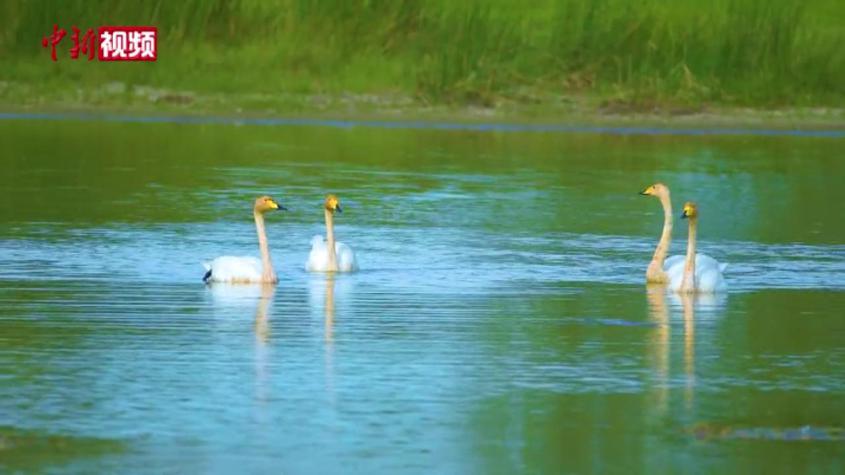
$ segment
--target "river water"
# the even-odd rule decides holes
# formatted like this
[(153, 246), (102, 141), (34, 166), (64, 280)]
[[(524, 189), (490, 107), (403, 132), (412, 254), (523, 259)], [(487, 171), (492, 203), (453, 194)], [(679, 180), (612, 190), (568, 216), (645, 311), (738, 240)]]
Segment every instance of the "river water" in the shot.
[[(185, 473), (488, 473), (678, 472), (842, 473), (845, 469), (845, 170), (841, 135), (781, 136), (774, 133), (670, 133), (649, 129), (604, 129), (401, 126), (378, 123), (252, 123), (217, 121), (108, 120), (5, 115), (0, 128), (0, 469), (30, 471)], [(700, 209), (699, 249), (728, 264), (726, 294), (684, 299), (644, 285), (644, 272), (663, 224), (659, 201), (636, 193), (657, 180), (671, 186), (675, 208), (692, 199)], [(267, 215), (267, 233), (280, 282), (277, 287), (202, 285), (202, 262), (220, 255), (258, 255), (250, 206), (262, 193), (271, 195), (291, 210)], [(361, 269), (355, 274), (314, 274), (303, 271), (313, 235), (323, 233), (322, 201), (327, 191), (339, 195), (345, 211), (335, 221), (337, 237), (355, 250)], [(676, 221), (672, 254), (685, 250), (686, 221)]]

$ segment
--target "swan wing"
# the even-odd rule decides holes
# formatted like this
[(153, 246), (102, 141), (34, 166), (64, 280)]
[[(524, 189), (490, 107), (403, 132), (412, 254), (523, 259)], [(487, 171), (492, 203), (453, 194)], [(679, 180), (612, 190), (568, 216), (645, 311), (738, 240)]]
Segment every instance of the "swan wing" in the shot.
[[(311, 243), (312, 247), (305, 266), (306, 271), (315, 272), (320, 272), (327, 271), (329, 266), (328, 247), (326, 242), (322, 236), (317, 235), (312, 238)], [(335, 250), (337, 257), (338, 272), (350, 272), (358, 269), (357, 263), (353, 250), (347, 245), (340, 242), (335, 242)]]
[(311, 240), (312, 250), (315, 248), (326, 248), (326, 243), (322, 235), (314, 235)]
[(668, 272), (670, 268), (671, 268), (679, 264), (683, 266), (685, 259), (685, 255), (675, 255), (668, 258), (664, 261), (664, 271)]
[(358, 266), (354, 252), (350, 246), (340, 242), (336, 242), (335, 248), (336, 250), (338, 266), (338, 270), (342, 272), (352, 272), (358, 270)]
[(710, 293), (723, 291), (726, 290), (727, 286), (722, 273), (727, 267), (727, 264), (721, 263), (714, 258), (705, 254), (698, 253), (696, 256), (696, 286), (698, 291)]
[(322, 236), (316, 235), (312, 238), (311, 243), (312, 247), (305, 265), (306, 271), (324, 271), (328, 266), (328, 257), (327, 246)]
[[(716, 267), (723, 271), (728, 265), (720, 263), (715, 259), (708, 255), (700, 253), (696, 253), (696, 268)], [(664, 261), (664, 270), (668, 273), (670, 268), (678, 266), (682, 269), (685, 264), (685, 255), (675, 255), (668, 258)]]
[(720, 268), (721, 264), (717, 260), (710, 256), (702, 253), (696, 253), (696, 268)]
[(668, 258), (664, 261), (664, 272), (666, 273), (668, 280), (668, 285), (671, 290), (675, 291), (679, 289), (682, 281), (685, 262), (685, 256), (681, 255), (676, 255)]
[(709, 267), (696, 272), (696, 287), (699, 292), (703, 292), (712, 293), (726, 290), (726, 284), (720, 269), (718, 267)]
[(262, 266), (260, 260), (254, 257), (248, 256), (222, 256), (203, 264), (207, 271), (205, 280), (208, 282), (226, 282), (230, 283), (241, 282), (260, 282), (262, 274)]

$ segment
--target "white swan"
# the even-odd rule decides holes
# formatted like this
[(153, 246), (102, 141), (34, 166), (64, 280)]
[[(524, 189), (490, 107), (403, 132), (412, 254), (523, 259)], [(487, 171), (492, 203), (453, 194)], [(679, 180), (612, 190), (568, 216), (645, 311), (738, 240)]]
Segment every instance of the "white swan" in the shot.
[[(686, 256), (678, 255), (666, 258), (670, 246), (673, 223), (672, 208), (669, 188), (665, 184), (656, 183), (643, 190), (640, 194), (650, 196), (654, 196), (660, 199), (664, 212), (664, 224), (662, 233), (652, 259), (648, 266), (646, 273), (646, 281), (650, 283), (669, 284), (672, 288), (672, 283), (677, 281), (677, 287), (680, 287)], [(695, 260), (696, 281), (702, 280), (706, 271), (710, 268), (714, 268), (721, 274), (728, 265), (720, 263), (715, 259), (707, 255), (698, 253)]]
[(264, 213), (273, 210), (287, 210), (268, 196), (262, 196), (256, 199), (253, 212), (262, 260), (249, 256), (222, 256), (203, 264), (207, 271), (203, 279), (207, 283), (217, 282), (246, 284), (261, 283), (275, 284), (278, 280), (272, 266), (264, 223)]
[(723, 291), (727, 288), (722, 272), (726, 268), (726, 264), (722, 264), (711, 257), (701, 254), (696, 254), (696, 239), (698, 214), (696, 205), (692, 202), (686, 202), (681, 217), (689, 220), (689, 228), (687, 254), (683, 262), (676, 258), (667, 260), (665, 271), (669, 279), (669, 288), (675, 292), (684, 293), (709, 293)]
[(668, 277), (664, 270), (664, 262), (670, 246), (673, 221), (670, 194), (668, 187), (661, 183), (656, 183), (643, 190), (640, 194), (659, 198), (664, 211), (664, 224), (662, 233), (656, 249), (652, 259), (648, 266), (646, 273), (646, 279), (648, 283), (668, 283)]
[(305, 266), (306, 271), (317, 272), (349, 272), (356, 271), (358, 267), (353, 250), (348, 246), (340, 242), (336, 242), (334, 236), (333, 218), (335, 212), (342, 213), (342, 209), (338, 198), (332, 194), (328, 194), (325, 200), (324, 209), (326, 228), (326, 240), (324, 241), (322, 236), (316, 234), (311, 241), (312, 248)]

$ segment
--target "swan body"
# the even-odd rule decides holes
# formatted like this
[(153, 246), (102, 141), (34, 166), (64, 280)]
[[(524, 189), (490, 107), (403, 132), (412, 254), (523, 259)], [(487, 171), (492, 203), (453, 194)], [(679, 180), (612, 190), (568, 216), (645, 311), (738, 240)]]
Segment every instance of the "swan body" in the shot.
[(264, 213), (273, 210), (286, 209), (268, 196), (263, 196), (256, 199), (253, 212), (261, 257), (260, 260), (254, 257), (246, 256), (221, 256), (203, 264), (206, 270), (203, 280), (208, 283), (253, 284), (257, 283), (274, 284), (278, 281), (272, 266), (264, 223)]
[[(711, 293), (718, 292), (726, 290), (727, 286), (722, 273), (723, 273), (729, 264), (719, 262), (712, 257), (701, 253), (696, 253), (695, 262), (695, 281), (698, 292)], [(679, 292), (682, 284), (685, 264), (685, 256), (680, 255), (676, 255), (666, 259), (664, 266), (664, 270), (668, 278), (668, 288), (675, 292)]]
[[(700, 253), (696, 253), (696, 269), (706, 266), (711, 266), (718, 267), (720, 271), (724, 272), (728, 265), (728, 264), (719, 262), (714, 258), (708, 255)], [(666, 259), (664, 263), (664, 269), (668, 274), (671, 269), (676, 267), (680, 264), (684, 264), (685, 256), (683, 255), (675, 255)], [(683, 268), (681, 265), (681, 271)]]
[(221, 256), (203, 264), (207, 272), (204, 281), (209, 282), (250, 283), (262, 281), (262, 266), (261, 262), (258, 258), (250, 256)]
[(326, 226), (326, 239), (318, 235), (314, 236), (311, 241), (311, 250), (305, 266), (306, 270), (312, 272), (352, 272), (358, 270), (357, 262), (353, 250), (348, 245), (335, 241), (333, 221), (335, 213), (343, 213), (339, 200), (335, 195), (329, 194), (326, 198), (324, 205), (324, 214)]
[[(327, 241), (320, 235), (315, 235), (311, 241), (311, 248), (306, 265), (306, 270), (310, 272), (322, 272), (329, 271), (329, 255)], [(353, 250), (347, 245), (341, 242), (335, 242), (335, 252), (337, 259), (337, 272), (353, 272), (359, 269), (356, 260)]]

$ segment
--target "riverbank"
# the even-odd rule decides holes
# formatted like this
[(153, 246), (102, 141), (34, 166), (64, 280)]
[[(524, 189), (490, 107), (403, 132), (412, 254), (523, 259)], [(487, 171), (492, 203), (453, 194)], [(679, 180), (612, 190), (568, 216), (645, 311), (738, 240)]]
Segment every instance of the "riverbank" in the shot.
[(413, 121), (442, 121), (476, 123), (571, 124), (575, 125), (635, 127), (650, 126), (673, 128), (735, 128), (809, 130), (845, 130), (845, 109), (830, 107), (757, 108), (717, 105), (683, 106), (667, 104), (631, 104), (594, 96), (549, 95), (530, 101), (503, 100), (487, 105), (432, 104), (414, 97), (396, 93), (374, 94), (341, 93), (337, 94), (263, 94), (201, 93), (196, 91), (172, 90), (112, 82), (99, 87), (51, 89), (29, 84), (0, 82), (0, 112), (15, 113), (45, 113), (122, 114), (132, 116), (211, 116), (260, 119), (265, 118)]
[[(11, 0), (0, 7), (0, 16), (9, 20), (0, 38), (0, 105), (54, 109), (72, 107), (126, 109), (186, 110), (193, 113), (404, 115), (414, 117), (444, 114), (463, 117), (516, 116), (522, 119), (573, 116), (581, 120), (641, 120), (641, 114), (671, 121), (690, 116), (709, 121), (716, 116), (748, 115), (743, 110), (774, 111), (749, 114), (779, 120), (782, 115), (815, 121), (819, 110), (845, 109), (845, 48), (845, 31), (838, 20), (845, 15), (845, 4), (836, 0), (718, 0), (705, 5), (693, 1), (541, 0), (527, 5), (505, 0), (471, 0), (457, 3), (444, 0), (308, 0), (147, 2), (67, 0), (59, 7), (48, 0)], [(57, 62), (40, 43), (56, 21), (63, 28), (93, 28), (106, 24), (155, 25), (159, 32), (159, 59), (153, 63), (106, 63), (69, 58), (70, 37), (59, 45)]]

